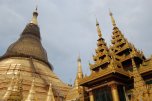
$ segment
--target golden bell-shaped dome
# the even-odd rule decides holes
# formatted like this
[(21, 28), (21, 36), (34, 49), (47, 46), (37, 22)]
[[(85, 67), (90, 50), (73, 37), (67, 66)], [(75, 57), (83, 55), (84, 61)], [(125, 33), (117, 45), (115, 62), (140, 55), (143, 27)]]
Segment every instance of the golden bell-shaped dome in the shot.
[(40, 32), (37, 21), (37, 18), (38, 14), (36, 10), (34, 13), (33, 11), (33, 16), (31, 22), (28, 24), (27, 24), (20, 37), (17, 41), (10, 45), (3, 57), (28, 57), (36, 59), (44, 62), (48, 64), (49, 64), (50, 68), (52, 69), (51, 65), (48, 62), (47, 54), (41, 43), (41, 39)]

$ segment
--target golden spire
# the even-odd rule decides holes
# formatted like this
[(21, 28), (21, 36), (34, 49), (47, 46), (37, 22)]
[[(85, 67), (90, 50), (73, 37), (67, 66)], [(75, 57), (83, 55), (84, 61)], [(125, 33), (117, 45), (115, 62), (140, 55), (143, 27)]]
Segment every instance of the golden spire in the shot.
[(112, 23), (115, 28), (116, 26), (115, 20), (111, 11), (109, 9), (109, 15), (110, 13)]
[(81, 62), (80, 54), (77, 61), (78, 63), (78, 73), (77, 71), (78, 78), (83, 78), (83, 75)]
[(97, 41), (97, 48), (95, 49), (95, 53), (97, 54), (93, 55), (94, 64), (90, 64), (90, 69), (94, 71), (96, 71), (98, 67), (98, 70), (102, 70), (100, 69), (99, 69), (101, 65), (103, 65), (107, 63), (109, 64), (110, 60), (109, 58), (110, 58), (109, 54), (109, 50), (105, 41), (103, 37), (102, 39), (102, 33), (100, 29), (98, 21), (96, 19), (96, 25), (99, 38)]
[(36, 8), (34, 12), (33, 11), (33, 16), (31, 22), (30, 23), (37, 25), (38, 25), (37, 16), (38, 16), (37, 7)]
[(100, 37), (102, 37), (101, 29), (100, 28), (98, 20), (96, 18), (96, 26), (99, 38)]
[(52, 84), (50, 82), (50, 84), (47, 96), (46, 101), (55, 101), (55, 100), (52, 88)]
[(80, 55), (79, 55), (77, 60), (78, 66), (77, 73), (74, 85), (77, 86), (78, 86), (78, 82), (80, 78), (81, 80), (83, 77), (83, 75), (82, 68)]
[(31, 88), (28, 95), (26, 100), (24, 101), (36, 101), (35, 96), (35, 86), (34, 88), (35, 84), (35, 80), (33, 79), (32, 83)]
[(13, 90), (14, 80), (14, 74), (11, 80), (11, 82), (5, 94), (2, 99), (5, 100), (7, 100), (11, 94), (12, 90)]

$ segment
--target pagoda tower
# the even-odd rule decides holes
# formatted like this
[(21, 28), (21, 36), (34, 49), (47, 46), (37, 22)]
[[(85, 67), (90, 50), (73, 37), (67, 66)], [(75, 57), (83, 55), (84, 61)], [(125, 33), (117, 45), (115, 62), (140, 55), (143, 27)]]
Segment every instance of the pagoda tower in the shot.
[(113, 44), (108, 48), (103, 38), (102, 37), (101, 29), (100, 29), (98, 21), (96, 21), (96, 26), (98, 34), (97, 47), (95, 50), (95, 55), (93, 55), (93, 57), (94, 63), (89, 63), (91, 73), (89, 76), (85, 76), (84, 78), (80, 80), (79, 85), (85, 88), (83, 92), (84, 92), (84, 95), (89, 95), (83, 99), (87, 99), (87, 100), (81, 100), (83, 101), (87, 101), (89, 99), (91, 101), (140, 101), (138, 100), (149, 101), (152, 97), (152, 81), (151, 77), (152, 71), (152, 58), (148, 59), (146, 59), (142, 51), (137, 50), (134, 46), (134, 45), (128, 42), (128, 41), (121, 32), (117, 26), (114, 18), (111, 12), (110, 11), (110, 15), (113, 27), (112, 38), (111, 43)]
[(83, 78), (83, 75), (82, 68), (80, 54), (77, 60), (77, 65), (78, 65), (77, 69), (77, 73), (75, 81), (74, 86), (78, 87), (79, 80)]
[(109, 50), (106, 43), (105, 42), (104, 38), (102, 38), (102, 33), (98, 22), (96, 19), (96, 26), (98, 35), (97, 46), (97, 50), (96, 48), (95, 53), (97, 54), (93, 55), (94, 64), (90, 64), (90, 70), (91, 68), (92, 72), (95, 72), (96, 70), (96, 72), (101, 70), (102, 69), (107, 68), (109, 63), (110, 63), (111, 59), (111, 57), (109, 51)]
[(131, 71), (133, 70), (131, 60), (130, 54), (132, 53), (136, 54), (134, 56), (136, 65), (137, 65), (138, 68), (141, 63), (142, 65), (142, 63), (145, 59), (145, 57), (142, 51), (137, 50), (134, 46), (133, 44), (129, 43), (127, 39), (124, 36), (117, 26), (115, 20), (111, 11), (110, 10), (110, 15), (113, 27), (112, 38), (111, 43), (113, 44), (110, 47), (110, 49), (114, 54), (116, 58), (122, 65), (125, 70), (129, 70)]
[(68, 101), (75, 101), (79, 100), (81, 101), (83, 100), (80, 100), (84, 98), (80, 98), (83, 97), (83, 93), (79, 94), (81, 93), (78, 92), (83, 91), (83, 87), (79, 86), (79, 82), (82, 78), (83, 80), (84, 75), (83, 77), (83, 73), (82, 68), (80, 54), (77, 60), (77, 72), (73, 87), (71, 90), (70, 89), (66, 97), (66, 99)]
[[(30, 89), (34, 89), (34, 96), (36, 100), (37, 101), (44, 101), (46, 100), (48, 96), (48, 92), (50, 83), (52, 84), (53, 93), (55, 100), (56, 101), (62, 100), (63, 101), (65, 100), (65, 96), (69, 90), (70, 88), (67, 84), (63, 83), (56, 75), (53, 71), (53, 67), (49, 62), (47, 57), (47, 53), (43, 46), (41, 42), (41, 36), (37, 18), (38, 16), (37, 8), (33, 13), (33, 16), (31, 22), (27, 24), (25, 28), (21, 34), (19, 39), (10, 45), (4, 55), (0, 57), (0, 86), (0, 99), (6, 98), (10, 99), (14, 99), (15, 96), (17, 99), (11, 101), (21, 101), (19, 100), (26, 101), (32, 101), (34, 100), (30, 100), (30, 95), (28, 94), (32, 94)], [(20, 79), (12, 78), (15, 73), (16, 75), (19, 70), (20, 72)], [(34, 83), (31, 83), (33, 79), (34, 77)], [(21, 94), (23, 95), (21, 97), (20, 93)], [(11, 97), (8, 96), (10, 95)]]
[(110, 50), (107, 46), (102, 35), (100, 27), (98, 21), (96, 21), (96, 26), (98, 34), (97, 47), (97, 49), (95, 49), (95, 55), (93, 55), (93, 58), (94, 62), (92, 65), (91, 63), (89, 64), (91, 72), (92, 73), (88, 76), (87, 76), (80, 80), (80, 86), (88, 87), (85, 93), (85, 94), (89, 94), (90, 100), (91, 101), (101, 100), (106, 101), (125, 101), (125, 96), (123, 88), (125, 85), (129, 80), (129, 75), (128, 71), (125, 71), (121, 64), (117, 59), (113, 51)]

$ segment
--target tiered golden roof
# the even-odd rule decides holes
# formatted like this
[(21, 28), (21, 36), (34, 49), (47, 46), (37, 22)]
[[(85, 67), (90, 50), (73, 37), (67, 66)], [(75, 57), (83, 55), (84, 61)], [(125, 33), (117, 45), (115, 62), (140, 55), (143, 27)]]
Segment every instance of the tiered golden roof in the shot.
[[(101, 93), (102, 88), (110, 88), (112, 93), (112, 100), (117, 101), (127, 99), (127, 101), (140, 101), (138, 100), (147, 101), (151, 101), (152, 97), (152, 79), (150, 75), (152, 74), (152, 56), (150, 59), (146, 59), (142, 51), (137, 50), (134, 46), (134, 45), (128, 42), (128, 41), (121, 32), (117, 26), (114, 18), (112, 13), (110, 11), (110, 15), (113, 27), (112, 38), (111, 42), (112, 44), (108, 50), (108, 48), (102, 37), (102, 34), (97, 20), (97, 30), (99, 38), (98, 40), (96, 52), (95, 56), (93, 56), (94, 64), (90, 64), (91, 74), (87, 76), (80, 80), (80, 86), (82, 86), (86, 88), (84, 92), (88, 95), (90, 100), (93, 101), (96, 99), (95, 97), (103, 93)], [(123, 95), (119, 93), (123, 93), (125, 90), (124, 98), (122, 98)], [(126, 96), (131, 96), (131, 98)], [(122, 89), (122, 92), (119, 90)], [(110, 94), (107, 90), (106, 94), (107, 92)], [(99, 99), (98, 96), (97, 99)]]
[[(124, 70), (122, 65), (119, 59), (118, 58), (118, 57), (113, 50), (109, 49), (108, 48), (103, 38), (102, 39), (102, 34), (100, 29), (98, 21), (96, 21), (97, 30), (99, 38), (97, 41), (98, 41), (97, 45), (96, 54), (97, 55), (93, 56), (94, 62), (95, 60), (94, 64), (90, 64), (90, 68), (92, 72), (90, 76), (88, 76), (83, 79), (82, 79), (80, 84), (84, 84), (93, 80), (95, 80), (110, 74), (113, 73), (118, 73), (122, 75), (124, 75), (128, 77), (130, 76), (128, 72)], [(113, 17), (110, 18), (112, 18), (112, 22), (115, 27), (116, 25)]]
[[(110, 11), (110, 14), (113, 26), (113, 30), (112, 34), (113, 32), (111, 43), (113, 44), (110, 46), (110, 50), (114, 52), (113, 53), (118, 61), (121, 62), (121, 63), (131, 59), (130, 54), (132, 52), (134, 53), (134, 57), (137, 57), (141, 62), (141, 64), (144, 59), (145, 61), (145, 57), (143, 53), (143, 52), (136, 49), (133, 44), (129, 43), (128, 41), (124, 36), (116, 25), (116, 23), (114, 19), (113, 15)], [(125, 68), (124, 66), (124, 69), (129, 70), (133, 70), (130, 68)]]
[(98, 22), (96, 19), (96, 26), (99, 38), (97, 41), (98, 41), (97, 44), (97, 49), (95, 51), (96, 53), (93, 57), (93, 59), (95, 63), (94, 64), (90, 64), (90, 69), (93, 71), (100, 71), (98, 70), (104, 68), (101, 66), (106, 65), (108, 65), (110, 62), (111, 58), (110, 57), (109, 50), (103, 38), (102, 37), (102, 33)]

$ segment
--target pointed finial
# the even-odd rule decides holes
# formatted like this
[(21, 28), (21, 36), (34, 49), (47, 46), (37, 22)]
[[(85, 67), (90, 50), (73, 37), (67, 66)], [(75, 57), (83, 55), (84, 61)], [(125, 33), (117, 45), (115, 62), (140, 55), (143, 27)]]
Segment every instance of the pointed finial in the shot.
[(78, 63), (77, 71), (76, 78), (74, 84), (75, 87), (78, 87), (78, 83), (79, 79), (82, 79), (83, 77), (82, 67), (81, 62), (80, 54), (79, 54), (77, 63)]
[(52, 88), (52, 84), (50, 82), (50, 84), (47, 96), (46, 101), (55, 101), (55, 100)]
[(36, 4), (36, 12), (38, 9), (38, 4)]
[(100, 25), (99, 24), (98, 20), (97, 19), (96, 17), (96, 26)]
[(83, 74), (82, 70), (81, 59), (79, 54), (78, 61), (78, 69), (77, 74), (78, 78), (83, 78)]
[(79, 53), (77, 61), (80, 62), (81, 62), (80, 53)]
[(37, 10), (38, 6), (38, 0), (35, 0), (36, 8)]
[(31, 22), (30, 23), (37, 25), (38, 25), (37, 17), (38, 15), (37, 9), (38, 11), (37, 5), (36, 8), (34, 12), (33, 11), (33, 16)]
[(34, 77), (32, 83), (31, 88), (28, 95), (26, 100), (24, 101), (36, 101), (35, 96), (35, 79)]
[(110, 10), (109, 8), (109, 15), (111, 16), (111, 20), (114, 27), (116, 27), (116, 25), (115, 20), (111, 11)]
[(101, 29), (100, 29), (98, 20), (97, 19), (96, 17), (96, 26), (99, 38), (100, 37), (102, 37)]

